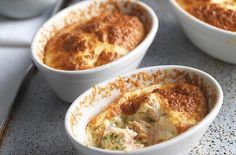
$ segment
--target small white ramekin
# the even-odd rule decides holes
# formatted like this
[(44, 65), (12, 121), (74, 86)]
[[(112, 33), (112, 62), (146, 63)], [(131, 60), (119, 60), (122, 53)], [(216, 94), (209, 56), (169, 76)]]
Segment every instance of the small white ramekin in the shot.
[[(77, 22), (81, 19), (77, 17), (79, 16), (82, 18), (88, 19), (99, 14), (99, 5), (103, 2), (110, 1), (108, 0), (89, 0), (80, 2), (63, 10), (54, 16), (45, 23), (39, 30), (36, 34), (33, 40), (31, 48), (32, 50), (32, 59), (35, 64), (39, 70), (43, 73), (51, 87), (54, 91), (57, 96), (63, 100), (68, 102), (72, 102), (79, 95), (87, 89), (99, 82), (104, 80), (130, 71), (137, 68), (156, 35), (158, 28), (158, 21), (157, 17), (155, 13), (149, 6), (142, 2), (134, 0), (115, 0), (119, 4), (118, 6), (122, 8), (122, 11), (126, 12), (130, 11), (131, 6), (137, 6), (142, 9), (141, 15), (145, 25), (148, 29), (148, 32), (144, 40), (134, 49), (130, 53), (123, 57), (117, 60), (105, 65), (91, 69), (85, 70), (70, 71), (60, 70), (55, 69), (48, 66), (43, 63), (43, 56), (44, 48), (47, 42), (52, 35), (57, 31), (69, 24)], [(91, 12), (91, 15), (87, 14)]]
[[(68, 109), (65, 118), (65, 126), (66, 132), (70, 140), (76, 149), (84, 155), (158, 155), (186, 155), (199, 141), (217, 115), (221, 107), (223, 100), (223, 93), (221, 88), (217, 81), (213, 77), (206, 73), (197, 69), (183, 66), (172, 66), (159, 66), (140, 69), (127, 74), (101, 83), (90, 89), (77, 98)], [(111, 151), (88, 146), (87, 145), (87, 140), (86, 127), (91, 118), (100, 112), (120, 94), (119, 85), (123, 89), (125, 85), (130, 89), (136, 88), (132, 83), (132, 81), (138, 82), (142, 85), (156, 84), (158, 82), (165, 82), (188, 81), (202, 88), (207, 98), (209, 106), (209, 113), (196, 125), (192, 127), (185, 132), (176, 137), (164, 142), (137, 150), (131, 151)]]
[(183, 30), (190, 40), (199, 48), (208, 54), (214, 57), (223, 61), (231, 63), (236, 64), (236, 32), (233, 32), (221, 29), (211, 25), (202, 21), (190, 14), (179, 5), (176, 1), (177, 0), (170, 0), (170, 3), (177, 15), (180, 24)]

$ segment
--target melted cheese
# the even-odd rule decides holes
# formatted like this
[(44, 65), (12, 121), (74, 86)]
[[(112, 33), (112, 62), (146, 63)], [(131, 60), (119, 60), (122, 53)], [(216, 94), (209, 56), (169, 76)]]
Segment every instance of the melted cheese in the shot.
[(176, 0), (180, 5), (182, 7), (188, 12), (197, 18), (207, 23), (222, 29), (234, 32), (236, 32), (236, 1), (234, 0)]
[(106, 64), (115, 60), (125, 55), (135, 48), (143, 39), (145, 36), (145, 29), (143, 24), (137, 16), (128, 15), (118, 12), (110, 14), (101, 14), (100, 16), (92, 18), (92, 19), (84, 23), (70, 25), (66, 27), (59, 32), (49, 40), (45, 48), (44, 59), (44, 63), (49, 66), (57, 69), (66, 70), (82, 70), (92, 68)]
[(196, 87), (196, 86), (184, 83), (176, 83), (178, 84), (157, 85), (153, 85), (128, 92), (125, 93), (112, 103), (103, 111), (96, 116), (88, 123), (87, 132), (90, 137), (91, 145), (105, 149), (120, 150), (131, 150), (153, 145), (172, 138), (185, 131), (196, 124), (207, 114), (208, 108), (206, 100), (204, 95), (200, 88)]

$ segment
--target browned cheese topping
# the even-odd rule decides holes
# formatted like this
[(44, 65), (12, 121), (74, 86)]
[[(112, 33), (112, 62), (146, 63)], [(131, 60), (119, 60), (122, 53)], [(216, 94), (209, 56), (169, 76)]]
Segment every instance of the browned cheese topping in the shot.
[(222, 29), (230, 31), (236, 32), (236, 1), (234, 0), (177, 0), (178, 3), (188, 12), (197, 18), (207, 23)]
[(115, 12), (110, 14), (104, 13), (86, 22), (73, 24), (66, 27), (59, 32), (54, 35), (48, 42), (45, 48), (44, 61), (45, 64), (56, 69), (67, 70), (83, 70), (103, 65), (111, 62), (127, 54), (137, 46), (144, 39), (145, 35), (145, 28), (143, 24), (140, 19), (136, 16), (120, 13), (122, 12)]
[(192, 84), (184, 83), (170, 83), (162, 85), (163, 84), (151, 85), (146, 87), (138, 88), (129, 92), (126, 92), (120, 96), (113, 102), (107, 106), (104, 110), (94, 117), (91, 120), (88, 124), (87, 129), (92, 145), (106, 149), (115, 150), (132, 150), (156, 144), (174, 137), (189, 129), (203, 119), (208, 112), (208, 106), (206, 98), (203, 92), (199, 87)]

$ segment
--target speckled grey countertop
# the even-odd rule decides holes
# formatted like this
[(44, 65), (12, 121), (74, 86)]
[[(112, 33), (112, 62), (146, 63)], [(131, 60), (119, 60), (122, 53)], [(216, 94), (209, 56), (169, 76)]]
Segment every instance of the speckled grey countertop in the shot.
[[(208, 131), (196, 147), (189, 154), (210, 155), (217, 154), (221, 155), (224, 154), (231, 155), (236, 154), (236, 66), (219, 61), (207, 55), (193, 45), (184, 34), (179, 25), (174, 14), (169, 5), (167, 0), (149, 0), (145, 2), (154, 8), (159, 18), (159, 30), (153, 43), (141, 64), (141, 67), (159, 65), (176, 64), (189, 66), (201, 69), (209, 73), (217, 79), (222, 87), (224, 92), (224, 102), (221, 111), (215, 120), (211, 125)], [(62, 102), (55, 96), (43, 77), (38, 72), (28, 83), (27, 89), (21, 90), (20, 95), (17, 100), (17, 105), (11, 121), (8, 127), (7, 132), (1, 146), (0, 153), (2, 155), (26, 155), (30, 154), (39, 155), (60, 155), (75, 154), (75, 151), (66, 136), (64, 129), (64, 116), (69, 106), (69, 104)]]

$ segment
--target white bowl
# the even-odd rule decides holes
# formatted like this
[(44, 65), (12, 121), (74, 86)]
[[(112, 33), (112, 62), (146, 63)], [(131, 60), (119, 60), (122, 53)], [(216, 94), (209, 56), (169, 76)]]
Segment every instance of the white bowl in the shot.
[(236, 64), (236, 32), (233, 32), (221, 29), (206, 23), (198, 19), (183, 9), (176, 1), (177, 0), (170, 0), (170, 2), (176, 13), (180, 24), (183, 30), (190, 40), (199, 48), (208, 54), (214, 57), (223, 61), (231, 63)]
[[(65, 126), (66, 132), (70, 140), (76, 149), (84, 155), (96, 155), (100, 154), (107, 155), (123, 155), (127, 154), (138, 155), (183, 155), (188, 153), (199, 141), (213, 120), (214, 120), (220, 109), (223, 101), (223, 93), (221, 88), (217, 81), (213, 77), (206, 73), (197, 69), (181, 66), (158, 66), (156, 67), (150, 67), (137, 70), (125, 75), (103, 82), (95, 86), (84, 93), (75, 100), (67, 111), (65, 118)], [(97, 114), (117, 97), (120, 93), (119, 85), (129, 87), (133, 79), (140, 82), (143, 86), (156, 83), (155, 81), (163, 82), (190, 81), (203, 89), (206, 93), (209, 106), (209, 112), (202, 121), (178, 136), (169, 140), (158, 144), (133, 151), (113, 151), (105, 150), (89, 146), (86, 143), (87, 139), (86, 128), (87, 124), (91, 118)], [(132, 84), (129, 89), (136, 88)]]
[(48, 40), (57, 32), (65, 26), (73, 23), (82, 21), (90, 19), (90, 18), (99, 14), (101, 10), (99, 7), (103, 2), (110, 1), (108, 0), (98, 0), (100, 1), (86, 0), (88, 1), (83, 1), (65, 9), (54, 16), (43, 25), (39, 30), (35, 36), (33, 40), (31, 48), (32, 50), (32, 59), (35, 64), (39, 70), (43, 73), (46, 78), (54, 91), (58, 97), (65, 101), (70, 102), (74, 101), (75, 98), (87, 89), (99, 82), (104, 80), (127, 72), (137, 68), (150, 45), (155, 37), (158, 27), (158, 20), (156, 15), (154, 11), (147, 5), (139, 1), (133, 0), (117, 0), (118, 6), (125, 12), (130, 12), (132, 7), (138, 7), (142, 10), (141, 14), (143, 22), (145, 22), (145, 27), (149, 30), (144, 40), (134, 49), (130, 53), (123, 57), (117, 60), (105, 65), (91, 69), (86, 70), (68, 71), (55, 69), (48, 66), (43, 63), (43, 56), (44, 48)]

